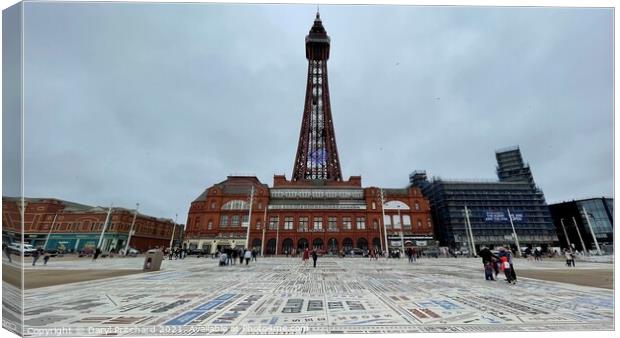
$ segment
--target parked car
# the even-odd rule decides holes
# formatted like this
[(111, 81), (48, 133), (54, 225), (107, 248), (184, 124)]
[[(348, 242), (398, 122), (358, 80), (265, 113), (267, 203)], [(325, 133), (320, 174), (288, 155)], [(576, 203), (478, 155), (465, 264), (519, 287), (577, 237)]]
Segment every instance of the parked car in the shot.
[(49, 249), (44, 251), (48, 254), (49, 254), (50, 257), (54, 257), (58, 256), (59, 253), (57, 249)]
[(347, 254), (351, 256), (359, 256), (366, 257), (367, 255), (364, 250), (357, 248), (352, 248)]
[(15, 243), (10, 244), (8, 247), (11, 253), (17, 255), (21, 255), (22, 251), (24, 256), (32, 256), (34, 252), (38, 251), (31, 245), (29, 244)]

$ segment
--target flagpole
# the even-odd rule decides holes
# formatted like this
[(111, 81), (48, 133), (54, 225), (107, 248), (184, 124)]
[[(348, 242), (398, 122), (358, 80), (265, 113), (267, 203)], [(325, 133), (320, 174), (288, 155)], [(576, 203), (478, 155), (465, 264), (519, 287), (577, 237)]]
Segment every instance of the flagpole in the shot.
[(173, 226), (173, 230), (172, 235), (169, 246), (170, 248), (171, 251), (173, 247), (172, 248), (175, 233), (177, 222), (177, 220), (178, 214), (175, 214), (175, 220)]
[(56, 213), (54, 217), (49, 231), (45, 242), (43, 248), (45, 250), (47, 250), (47, 246), (56, 220), (58, 213)]
[(512, 217), (509, 209), (507, 208), (508, 215), (515, 239), (515, 240), (519, 254), (520, 257), (524, 257), (523, 256), (516, 231), (514, 226)]
[(261, 250), (261, 257), (264, 257), (265, 235), (267, 224), (267, 213), (268, 205), (265, 205), (264, 214), (264, 216), (262, 228), (263, 228), (262, 231)]
[(247, 230), (246, 237), (246, 243), (245, 248), (249, 250), (250, 238), (251, 218), (252, 212), (253, 201), (254, 191), (254, 186), (252, 186), (251, 189), (250, 202), (248, 218)]
[(473, 231), (472, 231), (470, 222), (468, 209), (466, 205), (465, 204), (465, 208), (466, 220), (469, 232), (472, 249), (472, 252), (474, 257), (477, 256), (473, 234)]
[(107, 228), (111, 214), (113, 205), (111, 202), (111, 205), (108, 211), (105, 222), (103, 226), (97, 246), (97, 248), (101, 249), (101, 245), (103, 240), (104, 234)]
[(136, 208), (128, 236), (127, 242), (124, 251), (126, 256), (128, 255), (128, 251), (130, 242), (134, 229), (135, 222), (137, 217), (139, 205), (139, 203), (136, 203)]
[(385, 222), (384, 197), (383, 189), (381, 187), (380, 189), (381, 206), (382, 214), (382, 222), (384, 235), (385, 245), (386, 258), (389, 258), (389, 249), (387, 233)]

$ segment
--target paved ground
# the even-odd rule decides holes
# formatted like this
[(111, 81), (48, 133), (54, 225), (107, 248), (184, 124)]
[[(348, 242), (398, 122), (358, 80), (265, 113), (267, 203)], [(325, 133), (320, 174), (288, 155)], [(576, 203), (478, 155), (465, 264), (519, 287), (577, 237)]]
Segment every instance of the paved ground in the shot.
[[(164, 261), (162, 271), (26, 290), (24, 296), (25, 335), (48, 335), (61, 331), (66, 336), (85, 336), (109, 334), (128, 335), (243, 333), (341, 333), (515, 331), (612, 330), (614, 313), (613, 290), (531, 279), (521, 277), (515, 286), (501, 281), (485, 281), (479, 259), (425, 259), (409, 265), (405, 260), (388, 260), (370, 261), (360, 258), (320, 258), (316, 270), (309, 262), (306, 266), (297, 258), (265, 258), (246, 266), (218, 267), (215, 260), (202, 258), (189, 258), (181, 261)], [(87, 273), (100, 269), (131, 270), (141, 266), (142, 258), (114, 258), (99, 262), (60, 260), (48, 266), (27, 266), (26, 271), (60, 271), (69, 268)], [(530, 262), (517, 259), (515, 268), (544, 275), (566, 270), (561, 261)], [(19, 311), (19, 292), (9, 284), (3, 283), (5, 297), (3, 312), (5, 318), (17, 318)], [(612, 264), (594, 263), (581, 263), (567, 275), (591, 275), (598, 279), (598, 274), (613, 269)]]

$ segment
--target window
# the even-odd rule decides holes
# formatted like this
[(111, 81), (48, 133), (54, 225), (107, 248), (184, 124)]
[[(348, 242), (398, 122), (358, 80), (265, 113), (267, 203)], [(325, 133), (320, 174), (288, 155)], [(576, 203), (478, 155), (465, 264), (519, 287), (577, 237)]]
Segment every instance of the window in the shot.
[(299, 220), (299, 229), (302, 230), (308, 230), (308, 226), (309, 218), (307, 217), (300, 217)]
[(415, 210), (420, 210), (420, 207), (418, 202), (416, 200), (415, 205)]
[(274, 230), (278, 228), (279, 218), (278, 216), (271, 216), (270, 218), (269, 225), (269, 229)]
[(336, 230), (337, 228), (337, 218), (335, 217), (329, 217), (328, 220), (328, 226), (329, 230)]
[(391, 217), (390, 215), (384, 215), (384, 225), (387, 227), (391, 227), (392, 224)]
[(256, 223), (256, 229), (259, 230), (261, 229), (261, 222), (259, 219)]
[(427, 225), (429, 228), (432, 227), (431, 219), (429, 217), (427, 220)]
[(242, 224), (244, 227), (248, 226), (249, 219), (249, 215), (243, 215), (242, 218)]
[(373, 220), (373, 230), (377, 230), (378, 226), (378, 222), (377, 220)]
[(365, 219), (364, 217), (358, 217), (356, 221), (358, 230), (362, 230), (366, 228)]
[(394, 229), (401, 229), (402, 221), (399, 217), (399, 215), (392, 215), (393, 221)]
[(209, 220), (208, 225), (208, 230), (211, 230), (212, 228), (212, 222), (213, 221)]
[(317, 230), (321, 230), (322, 228), (322, 219), (321, 217), (318, 217), (314, 218), (314, 229)]
[(227, 226), (228, 224), (228, 216), (226, 215), (222, 215), (220, 219), (220, 226)]
[(262, 208), (262, 203), (258, 203), (258, 209), (261, 210)]
[(349, 217), (343, 217), (343, 229), (347, 230), (351, 230), (351, 218)]
[(211, 202), (210, 209), (214, 210), (216, 207), (216, 202), (212, 201), (214, 202)]
[(231, 226), (239, 226), (240, 224), (240, 219), (239, 215), (233, 215), (231, 218)]
[(200, 227), (199, 226), (200, 221), (200, 217), (196, 217), (195, 222), (195, 224), (194, 222), (196, 228)]
[(232, 200), (228, 202), (227, 202), (223, 205), (221, 209), (224, 210), (245, 210), (249, 209), (249, 203), (243, 200)]
[(284, 225), (284, 229), (287, 230), (292, 230), (293, 228), (293, 217), (285, 217)]
[(422, 222), (419, 220), (417, 220), (417, 225), (418, 227), (422, 227)]
[(375, 202), (372, 202), (372, 209), (375, 210), (376, 209), (376, 205)]
[(404, 228), (406, 228), (410, 229), (411, 227), (411, 220), (410, 215), (403, 215), (403, 222)]

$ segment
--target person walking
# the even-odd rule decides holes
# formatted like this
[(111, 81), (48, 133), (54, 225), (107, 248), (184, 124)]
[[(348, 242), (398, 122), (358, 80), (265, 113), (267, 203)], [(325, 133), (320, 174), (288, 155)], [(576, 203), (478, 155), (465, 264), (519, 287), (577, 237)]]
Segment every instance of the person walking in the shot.
[(313, 263), (313, 267), (316, 268), (316, 265), (318, 257), (316, 249), (314, 251), (313, 249), (312, 255)]
[(501, 268), (503, 271), (506, 278), (506, 280), (508, 283), (512, 283), (512, 274), (510, 270), (510, 264), (508, 260), (508, 256), (505, 255), (500, 257), (501, 264)]
[(241, 266), (243, 263), (245, 252), (245, 250), (243, 249), (239, 249), (238, 252), (240, 263)]
[(35, 266), (41, 254), (41, 249), (37, 248), (33, 253), (33, 260), (32, 265)]
[(47, 261), (48, 262), (50, 258), (50, 254), (47, 252), (45, 252), (43, 260), (44, 261), (44, 265), (47, 265)]
[(7, 256), (9, 263), (12, 263), (11, 253), (9, 248), (7, 244), (3, 243), (2, 245), (2, 249), (3, 253)]
[(304, 265), (305, 265), (309, 258), (309, 251), (307, 247), (304, 251), (302, 259), (304, 263)]
[(252, 249), (251, 252), (251, 260), (253, 261), (257, 261), (257, 253), (256, 249)]
[(565, 255), (566, 262), (566, 266), (569, 267), (571, 266), (572, 258), (571, 254), (569, 250), (565, 250), (564, 257)]
[[(491, 252), (488, 247), (483, 247), (478, 253), (478, 254), (482, 259), (483, 266), (487, 266), (487, 263), (494, 264), (493, 260), (495, 259), (499, 260), (499, 257)], [(497, 271), (496, 274), (497, 276)]]
[(245, 253), (244, 253), (246, 264), (247, 265), (248, 265), (252, 257), (252, 253), (251, 251), (246, 249)]
[(97, 247), (93, 256), (93, 259), (91, 260), (95, 261), (98, 258), (101, 253), (101, 249), (98, 247)]

